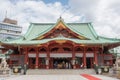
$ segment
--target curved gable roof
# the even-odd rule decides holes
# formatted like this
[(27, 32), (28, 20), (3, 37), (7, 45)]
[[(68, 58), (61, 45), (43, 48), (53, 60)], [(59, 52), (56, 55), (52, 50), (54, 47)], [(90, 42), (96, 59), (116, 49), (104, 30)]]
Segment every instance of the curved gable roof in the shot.
[(54, 26), (54, 24), (50, 23), (38, 23), (40, 24), (36, 23), (31, 23), (27, 32), (24, 37), (26, 38), (24, 39), (30, 40), (42, 35), (46, 33), (51, 30)]
[(95, 31), (90, 24), (92, 23), (68, 23), (67, 26), (68, 24), (68, 28), (69, 28), (73, 31), (80, 35), (88, 38), (92, 40), (96, 39), (97, 38), (97, 34), (95, 34), (96, 32)]
[(93, 40), (97, 38), (97, 35), (91, 24), (92, 23), (63, 23), (65, 22), (61, 19), (60, 18), (57, 22), (57, 23), (31, 23), (27, 32), (24, 37), (25, 37), (26, 40), (31, 40), (43, 35), (44, 34), (48, 32), (54, 28), (54, 26), (55, 28), (58, 23), (59, 25), (59, 23), (61, 20), (63, 24), (72, 31), (76, 33), (81, 36), (85, 37), (89, 39), (92, 39)]

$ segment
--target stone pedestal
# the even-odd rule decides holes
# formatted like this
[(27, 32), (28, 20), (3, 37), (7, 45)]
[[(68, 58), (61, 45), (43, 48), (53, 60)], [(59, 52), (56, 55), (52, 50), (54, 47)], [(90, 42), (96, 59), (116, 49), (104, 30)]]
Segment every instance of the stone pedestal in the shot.
[(46, 65), (46, 69), (49, 69), (49, 65)]
[(38, 69), (38, 66), (36, 64), (35, 69)]
[(117, 75), (116, 75), (119, 80), (120, 78), (120, 66), (117, 70)]

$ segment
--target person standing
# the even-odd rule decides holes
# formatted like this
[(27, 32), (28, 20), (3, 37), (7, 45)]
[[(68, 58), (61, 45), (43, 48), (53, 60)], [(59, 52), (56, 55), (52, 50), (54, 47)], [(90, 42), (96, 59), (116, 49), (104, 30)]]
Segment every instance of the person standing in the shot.
[(24, 73), (22, 74), (26, 75), (27, 69), (27, 64), (24, 64)]
[(71, 63), (69, 61), (68, 66), (68, 68), (71, 69)]
[(67, 70), (68, 68), (68, 62), (66, 62), (66, 66), (65, 66)]

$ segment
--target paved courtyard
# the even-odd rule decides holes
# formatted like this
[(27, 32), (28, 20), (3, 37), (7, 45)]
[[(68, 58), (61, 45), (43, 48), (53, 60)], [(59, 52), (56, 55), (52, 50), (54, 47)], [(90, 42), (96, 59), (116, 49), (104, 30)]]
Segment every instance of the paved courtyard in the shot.
[(30, 69), (27, 71), (27, 75), (23, 75), (15, 74), (8, 77), (4, 77), (0, 76), (0, 80), (119, 80), (119, 79), (111, 77), (107, 77), (107, 74), (106, 76), (102, 75), (96, 75), (94, 70), (92, 69), (75, 69), (77, 70), (69, 69), (71, 70), (57, 69), (58, 70), (54, 69), (47, 70), (45, 69)]
[(93, 77), (94, 78), (86, 77), (85, 77), (81, 75), (19, 75), (21, 76), (17, 75), (15, 76), (13, 76), (4, 78), (0, 78), (0, 80), (120, 80), (115, 78), (109, 77), (108, 77), (101, 75), (88, 75)]

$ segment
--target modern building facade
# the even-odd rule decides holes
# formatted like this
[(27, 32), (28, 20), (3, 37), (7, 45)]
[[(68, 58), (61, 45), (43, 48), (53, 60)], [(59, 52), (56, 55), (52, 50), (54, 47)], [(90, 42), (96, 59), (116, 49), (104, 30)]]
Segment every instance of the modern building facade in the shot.
[(56, 23), (31, 23), (27, 32), (21, 39), (11, 41), (7, 41), (1, 42), (1, 45), (5, 47), (7, 48), (5, 49), (10, 49), (14, 50), (13, 54), (10, 55), (9, 64), (12, 65), (19, 65), (26, 64), (31, 68), (36, 69), (34, 68), (43, 69), (67, 69), (72, 69), (89, 68), (93, 68), (94, 63), (95, 64), (100, 65), (107, 65), (109, 66), (113, 64), (113, 55), (111, 54), (109, 54), (108, 50), (120, 45), (120, 40), (118, 39), (108, 38), (102, 37), (97, 35), (91, 23), (65, 23), (63, 19), (61, 18), (60, 17)]
[(17, 21), (6, 18), (5, 18), (3, 22), (0, 23), (0, 36), (2, 40), (9, 39), (15, 39), (20, 37), (21, 35), (22, 29), (23, 28), (17, 25)]

